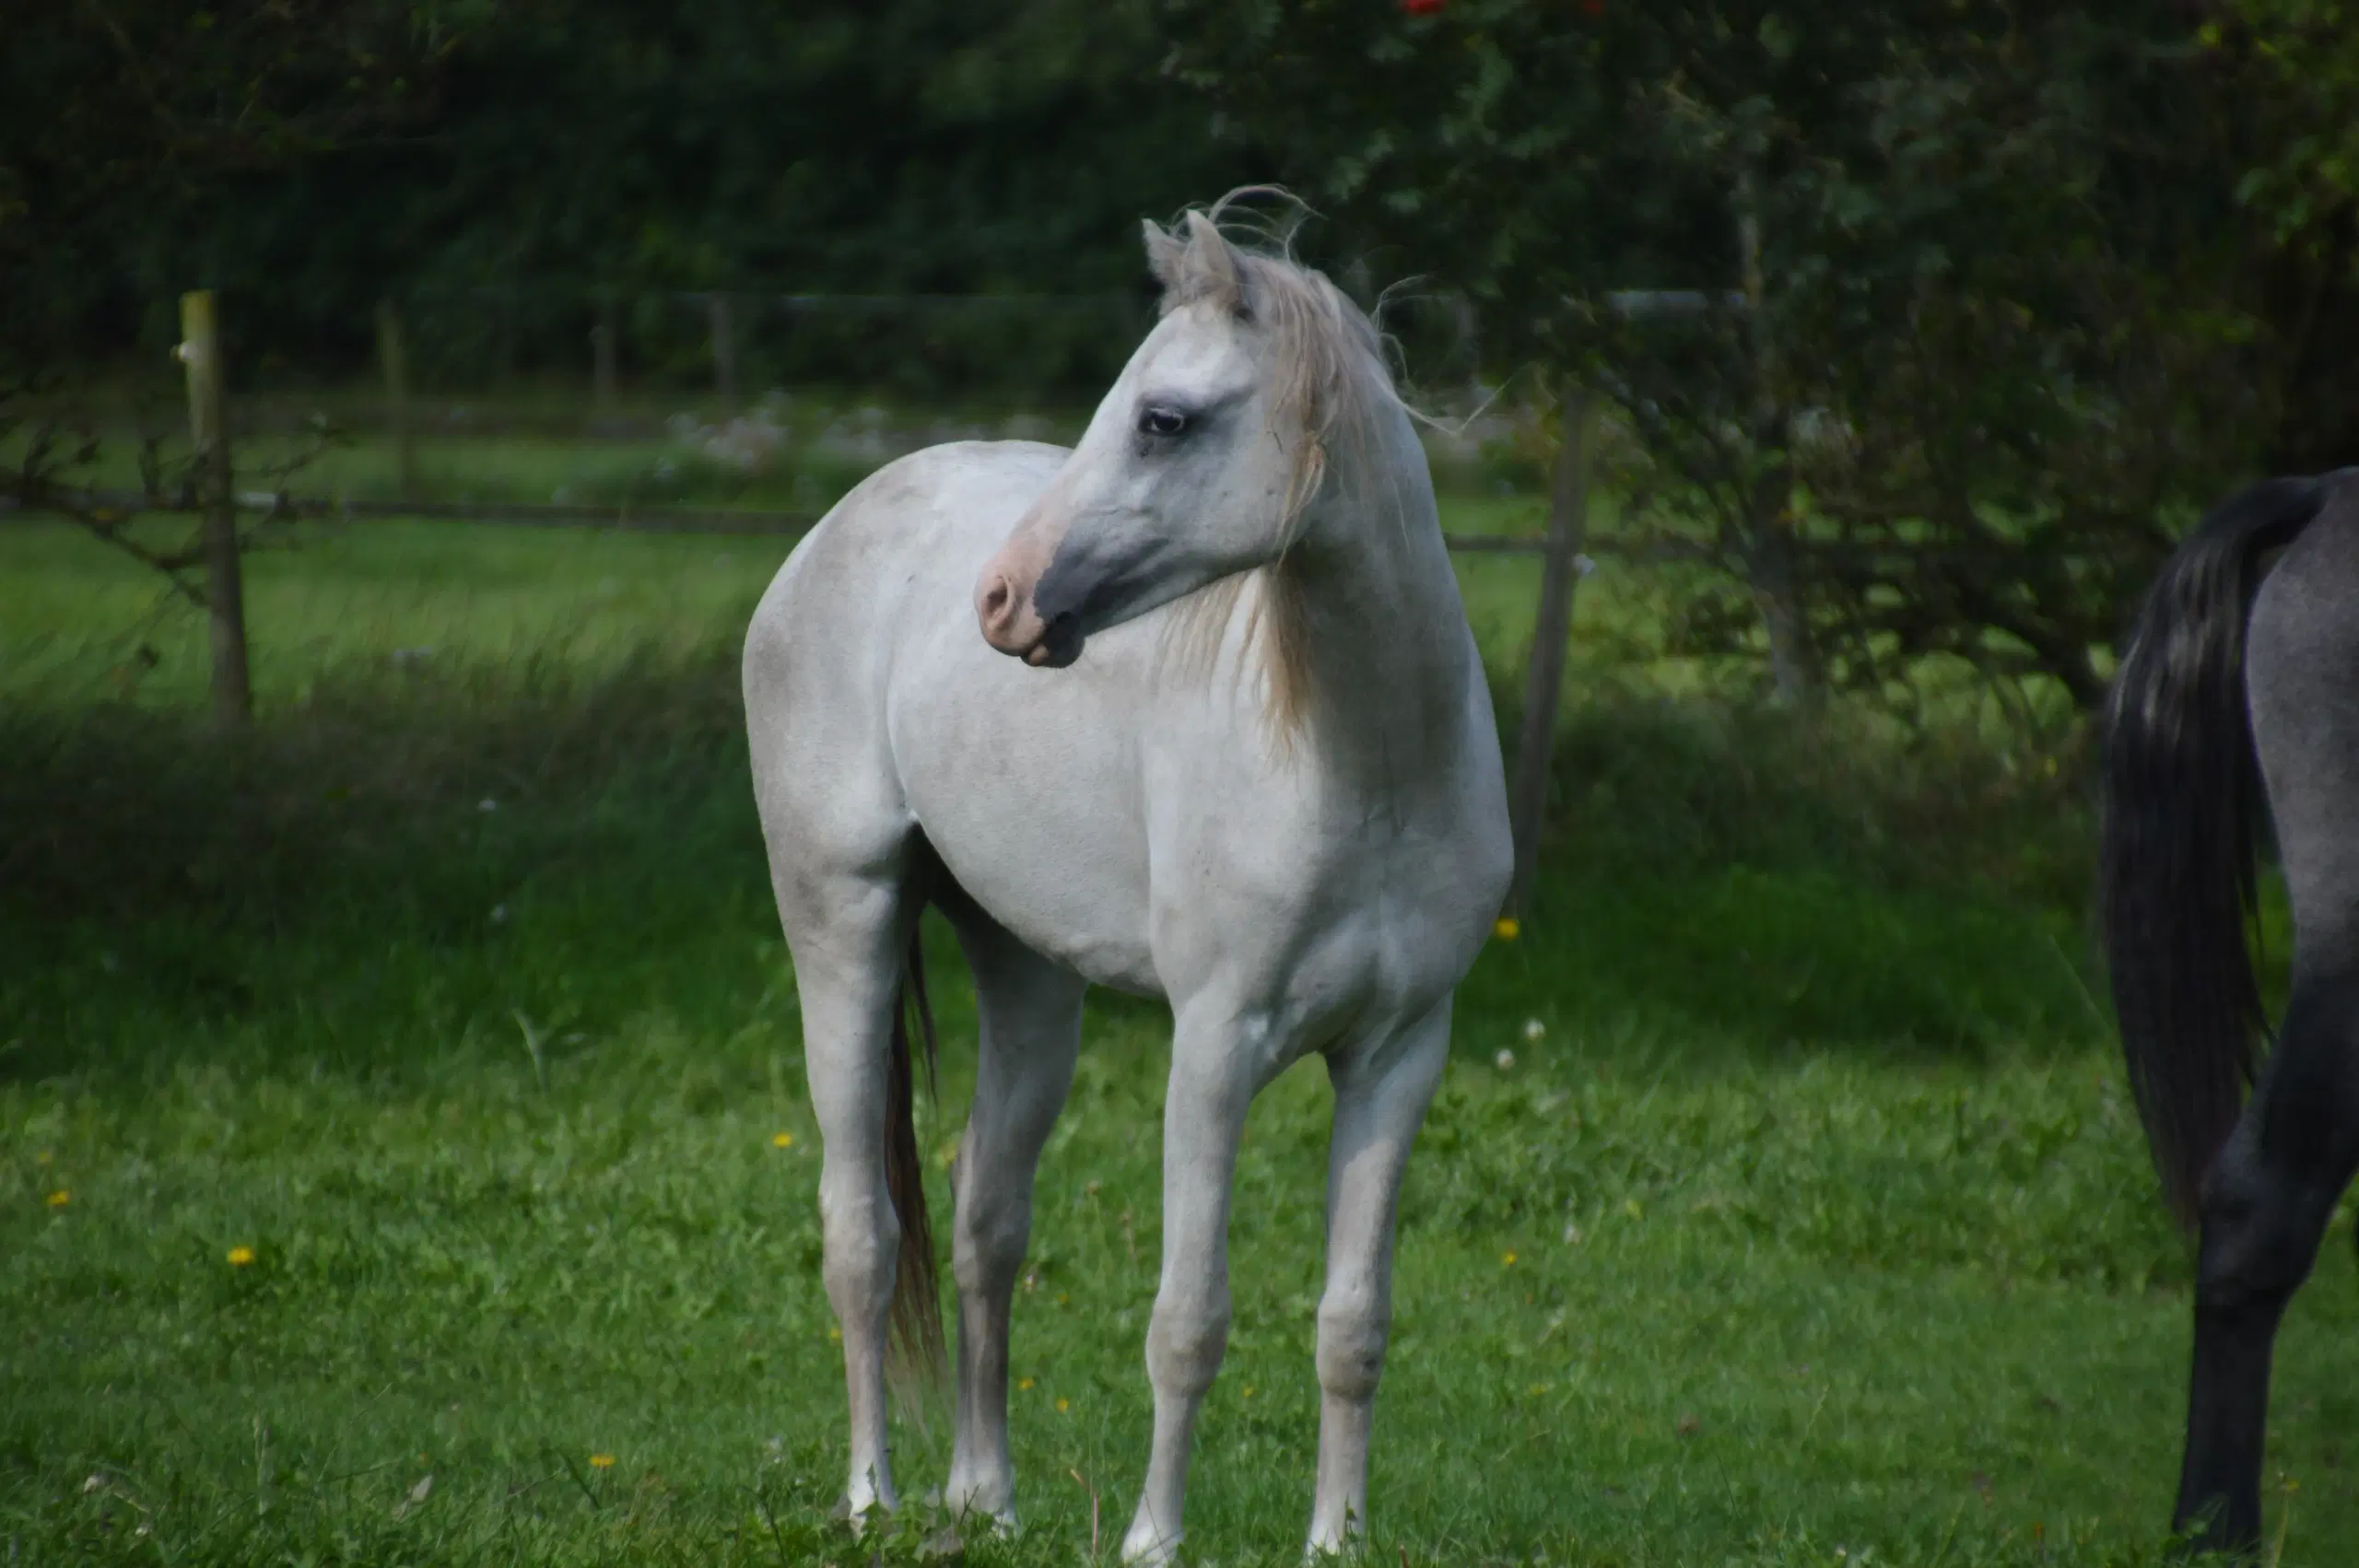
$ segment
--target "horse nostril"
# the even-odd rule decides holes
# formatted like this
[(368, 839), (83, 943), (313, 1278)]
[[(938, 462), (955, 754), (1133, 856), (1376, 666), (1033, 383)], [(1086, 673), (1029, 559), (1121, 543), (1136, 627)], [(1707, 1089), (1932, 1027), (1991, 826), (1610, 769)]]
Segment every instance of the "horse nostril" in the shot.
[(986, 624), (997, 629), (1005, 623), (1012, 605), (1013, 589), (1006, 577), (995, 574), (984, 590), (979, 604)]

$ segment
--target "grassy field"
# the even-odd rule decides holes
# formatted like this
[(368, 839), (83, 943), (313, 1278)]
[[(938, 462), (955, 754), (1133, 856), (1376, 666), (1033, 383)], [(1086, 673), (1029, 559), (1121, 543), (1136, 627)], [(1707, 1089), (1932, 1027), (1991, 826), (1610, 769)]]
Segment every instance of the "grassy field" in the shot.
[[(0, 534), (0, 1527), (9, 1563), (841, 1563), (876, 1560), (826, 1523), (840, 1481), (841, 1384), (817, 1272), (816, 1168), (794, 999), (755, 836), (734, 692), (734, 640), (780, 551), (768, 543), (398, 524), (361, 526), (252, 563), (259, 733), (229, 748), (197, 727), (202, 629), (131, 568), (60, 527), (11, 523)], [(1637, 663), (1661, 610), (1647, 579), (1607, 571), (1584, 587), (1544, 881), (1520, 941), (1492, 945), (1461, 994), (1455, 1059), (1410, 1175), (1373, 1482), (1373, 1562), (1765, 1565), (2139, 1563), (2155, 1559), (2177, 1458), (2188, 1261), (2158, 1209), (2086, 956), (2085, 819), (2072, 769), (1939, 731), (1907, 740), (1837, 717), (1816, 736), (1721, 701), (1700, 673)], [(1141, 1348), (1156, 1274), (1161, 1013), (1115, 998), (1095, 1003), (1074, 1099), (1042, 1168), (1036, 1252), (1015, 1326), (1020, 1539), (968, 1545), (976, 1564), (1088, 1561), (1096, 1495), (1109, 1548), (1136, 1494), (1150, 1410)], [(1316, 1418), (1311, 1355), (1326, 1086), (1306, 1065), (1257, 1106), (1239, 1174), (1232, 1347), (1200, 1433), (1188, 1551), (1203, 1564), (1294, 1562), (1308, 1515)], [(2341, 1228), (2281, 1343), (2271, 1518), (2289, 1564), (2359, 1561), (2359, 1291)], [(1469, 602), (1508, 692), (1529, 631), (1529, 565), (1469, 562)], [(970, 1077), (972, 1015), (950, 943), (930, 933), (948, 1071), (923, 1136), (946, 1150)], [(900, 1431), (901, 1479), (913, 1496), (940, 1482), (948, 1457), (940, 1413)], [(881, 1557), (912, 1560), (926, 1529), (915, 1515)]]

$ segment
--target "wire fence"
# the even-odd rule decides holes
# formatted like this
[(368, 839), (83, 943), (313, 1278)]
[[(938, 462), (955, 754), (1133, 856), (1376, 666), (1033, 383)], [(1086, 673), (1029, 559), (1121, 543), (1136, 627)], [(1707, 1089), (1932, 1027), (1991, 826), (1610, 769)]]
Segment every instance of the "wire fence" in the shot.
[[(223, 296), (221, 335), (237, 473), (249, 509), (362, 518), (393, 515), (683, 531), (795, 532), (882, 462), (919, 447), (968, 439), (1072, 440), (1155, 316), (1148, 293), (963, 295), (741, 290), (630, 292), (567, 287), (475, 288), (385, 299), (342, 336), (276, 332), (265, 301)], [(98, 460), (53, 477), (108, 509), (166, 506), (141, 455), (175, 445), (182, 418), (178, 369), (158, 351), (124, 369), (77, 413), (99, 436)], [(1422, 319), (1462, 338), (1463, 311), (1427, 307)]]

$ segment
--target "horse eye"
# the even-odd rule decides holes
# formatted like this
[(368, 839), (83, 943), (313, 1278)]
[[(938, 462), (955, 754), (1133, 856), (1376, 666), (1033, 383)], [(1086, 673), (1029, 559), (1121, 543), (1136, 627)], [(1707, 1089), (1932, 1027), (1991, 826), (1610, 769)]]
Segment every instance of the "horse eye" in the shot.
[(1149, 405), (1142, 409), (1136, 427), (1141, 433), (1164, 438), (1177, 437), (1185, 431), (1190, 422), (1188, 415), (1181, 410), (1167, 405)]

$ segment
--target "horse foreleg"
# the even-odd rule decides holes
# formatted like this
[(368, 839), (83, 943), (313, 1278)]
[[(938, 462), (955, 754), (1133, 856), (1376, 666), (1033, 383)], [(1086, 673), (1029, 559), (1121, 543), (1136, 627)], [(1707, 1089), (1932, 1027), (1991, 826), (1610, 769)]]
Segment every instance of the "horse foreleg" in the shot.
[(1450, 1008), (1447, 998), (1432, 1012), (1402, 1031), (1329, 1058), (1335, 1094), (1329, 1181), (1326, 1281), (1319, 1310), (1316, 1363), (1322, 1397), (1317, 1484), (1306, 1554), (1339, 1551), (1366, 1526), (1367, 1462), (1374, 1405), (1389, 1335), (1393, 1242), (1400, 1185), (1414, 1141), (1447, 1059)]
[(798, 984), (808, 1080), (822, 1144), (820, 1191), (826, 1290), (841, 1334), (850, 1420), (850, 1469), (843, 1507), (855, 1526), (870, 1509), (897, 1507), (889, 1461), (885, 1360), (901, 1228), (886, 1188), (887, 1070), (891, 1018), (900, 974), (898, 895), (895, 890), (863, 883), (844, 888), (824, 925), (790, 922), (789, 938)]
[(945, 1503), (953, 1513), (989, 1515), (1006, 1527), (1015, 1525), (1014, 1476), (1006, 1429), (1010, 1305), (1028, 1242), (1037, 1162), (1070, 1088), (1079, 1040), (1083, 982), (1033, 953), (977, 912), (958, 917), (960, 937), (975, 977), (980, 1019), (978, 1078), (973, 1107), (957, 1163), (954, 1268), (960, 1299), (956, 1427)]
[(1194, 1420), (1222, 1360), (1230, 1319), (1226, 1230), (1235, 1164), (1248, 1106), (1259, 1083), (1254, 1064), (1269, 1060), (1265, 1041), (1242, 1036), (1234, 1024), (1193, 1026), (1183, 1010), (1176, 1028), (1164, 1126), (1164, 1235), (1161, 1277), (1147, 1339), (1147, 1364), (1154, 1393), (1153, 1439), (1142, 1499), (1121, 1546), (1124, 1563), (1161, 1563), (1172, 1560), (1181, 1538), (1184, 1494)]
[(2325, 1225), (2359, 1161), (2359, 1042), (2353, 1039), (2359, 970), (2330, 979), (2298, 973), (2281, 1036), (2256, 1092), (2204, 1184), (2187, 1447), (2174, 1523), (2196, 1550), (2244, 1550), (2258, 1544), (2261, 1533), (2260, 1480), (2272, 1344), (2285, 1305), (2310, 1271)]

